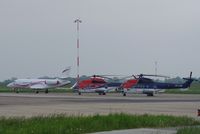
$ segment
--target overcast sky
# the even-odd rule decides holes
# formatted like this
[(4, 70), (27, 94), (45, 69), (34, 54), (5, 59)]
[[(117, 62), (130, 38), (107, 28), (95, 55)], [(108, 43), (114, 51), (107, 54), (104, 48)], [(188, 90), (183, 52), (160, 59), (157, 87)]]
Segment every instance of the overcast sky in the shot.
[(188, 76), (191, 70), (196, 78), (200, 76), (200, 62), (199, 58), (200, 44), (200, 19), (199, 15), (200, 11), (200, 0), (0, 0), (0, 80), (4, 80), (12, 77), (25, 78), (29, 77), (34, 78), (42, 76), (57, 76), (67, 66), (71, 66), (71, 76), (76, 76), (76, 24), (72, 22), (79, 17), (82, 21), (80, 28), (80, 75), (106, 74), (124, 74), (155, 73), (155, 60), (158, 64), (158, 73), (173, 76)]

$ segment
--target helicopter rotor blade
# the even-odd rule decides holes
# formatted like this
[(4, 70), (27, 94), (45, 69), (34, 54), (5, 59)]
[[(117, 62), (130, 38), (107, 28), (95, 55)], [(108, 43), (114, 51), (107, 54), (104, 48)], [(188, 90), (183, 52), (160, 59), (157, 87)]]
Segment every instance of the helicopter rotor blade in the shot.
[(91, 77), (95, 77), (93, 78), (98, 77), (103, 78), (111, 80), (113, 80), (113, 78), (109, 78), (113, 76), (114, 77), (121, 76), (123, 75), (94, 75)]
[(141, 74), (137, 76), (140, 76), (138, 77), (148, 76), (157, 77), (170, 78), (169, 76), (159, 75), (146, 74)]

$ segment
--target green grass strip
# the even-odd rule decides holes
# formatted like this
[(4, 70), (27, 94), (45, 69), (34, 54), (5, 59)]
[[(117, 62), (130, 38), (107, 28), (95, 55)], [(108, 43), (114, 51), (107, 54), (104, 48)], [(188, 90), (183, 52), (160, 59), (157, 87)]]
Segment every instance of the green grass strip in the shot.
[(200, 125), (200, 122), (188, 117), (178, 117), (163, 115), (156, 116), (152, 115), (132, 115), (126, 114), (121, 113), (121, 114), (98, 115), (90, 116), (75, 116), (57, 115), (53, 115), (44, 117), (20, 118), (13, 118), (15, 117), (9, 118), (1, 117), (0, 120), (0, 134), (28, 134), (26, 133), (33, 134), (77, 134), (94, 132), (114, 130), (124, 129), (139, 128), (155, 128), (168, 127), (185, 126)]
[(200, 134), (200, 127), (186, 127), (188, 128), (183, 128), (178, 130), (177, 134)]
[(182, 91), (179, 89), (169, 89), (165, 91), (165, 93), (176, 94), (200, 94), (200, 83), (194, 82), (189, 89), (190, 90)]

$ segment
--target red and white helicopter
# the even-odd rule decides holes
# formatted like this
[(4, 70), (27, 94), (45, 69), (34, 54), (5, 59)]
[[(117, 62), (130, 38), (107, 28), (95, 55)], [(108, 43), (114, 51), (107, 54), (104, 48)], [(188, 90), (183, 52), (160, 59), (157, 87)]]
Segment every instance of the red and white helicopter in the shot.
[(72, 87), (72, 88), (76, 93), (77, 91), (80, 96), (82, 92), (83, 93), (98, 93), (100, 95), (106, 95), (106, 93), (111, 92), (115, 92), (117, 88), (119, 88), (120, 87), (122, 83), (116, 82), (109, 82), (113, 80), (112, 79), (106, 76), (114, 76), (112, 75), (94, 75), (89, 78), (84, 80), (82, 80), (80, 81), (75, 83)]

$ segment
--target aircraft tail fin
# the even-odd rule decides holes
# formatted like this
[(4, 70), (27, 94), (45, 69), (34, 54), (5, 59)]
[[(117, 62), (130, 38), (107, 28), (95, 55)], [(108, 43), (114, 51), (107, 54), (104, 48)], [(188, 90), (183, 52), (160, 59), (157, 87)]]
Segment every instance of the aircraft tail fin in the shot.
[(195, 79), (192, 78), (192, 72), (190, 72), (190, 77), (188, 78), (182, 78), (187, 81), (183, 84), (183, 88), (187, 88), (190, 87), (191, 84)]
[(64, 79), (68, 77), (69, 77), (70, 72), (71, 68), (70, 66), (68, 67), (62, 71), (61, 77), (58, 78), (63, 79)]

